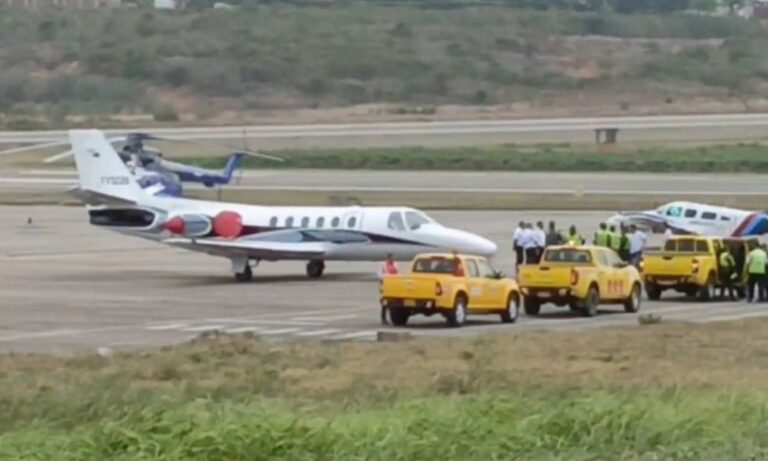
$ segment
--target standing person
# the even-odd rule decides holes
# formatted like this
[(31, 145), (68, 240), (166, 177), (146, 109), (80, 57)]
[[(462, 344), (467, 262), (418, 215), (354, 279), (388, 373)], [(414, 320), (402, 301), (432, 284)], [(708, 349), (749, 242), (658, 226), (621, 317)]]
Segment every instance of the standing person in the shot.
[(756, 295), (760, 301), (764, 301), (765, 295), (765, 282), (766, 266), (768, 263), (768, 255), (759, 244), (748, 254), (745, 265), (746, 265), (748, 274), (748, 284), (749, 288), (748, 293), (747, 302), (754, 302)]
[(538, 247), (532, 226), (530, 223), (526, 223), (520, 238), (520, 243), (523, 248), (525, 256), (525, 264), (537, 264), (537, 251)]
[(578, 232), (575, 225), (571, 225), (567, 236), (566, 243), (570, 245), (582, 245), (586, 242)]
[(533, 231), (533, 233), (537, 249), (536, 260), (537, 265), (546, 246), (546, 233), (544, 230), (544, 226), (542, 221), (537, 221), (536, 227)]
[(619, 255), (621, 259), (625, 262), (629, 263), (630, 261), (631, 247), (630, 236), (627, 232), (628, 230), (626, 226), (622, 225), (621, 228), (620, 240), (619, 249)]
[(616, 230), (615, 225), (611, 225), (608, 230), (609, 240), (609, 247), (614, 250), (618, 254), (620, 254), (621, 242), (621, 236)]
[(525, 223), (521, 220), (513, 233), (513, 246), (516, 257), (516, 268), (524, 262), (524, 251), (522, 246), (520, 243), (520, 238), (523, 232), (525, 227)]
[(563, 235), (556, 229), (556, 225), (554, 221), (550, 221), (548, 231), (546, 235), (546, 246), (550, 246), (559, 245), (563, 243)]
[(593, 242), (594, 245), (604, 247), (610, 247), (610, 238), (607, 227), (606, 223), (602, 222), (604, 223), (600, 223), (598, 231), (595, 234)]
[(736, 262), (727, 245), (721, 252), (719, 256), (719, 262), (721, 290), (720, 297), (724, 299), (726, 290), (727, 289), (731, 300), (736, 300), (734, 284), (734, 281), (737, 276), (736, 271)]
[(644, 248), (647, 242), (647, 237), (645, 233), (638, 229), (636, 225), (630, 225), (630, 247), (629, 251), (630, 255), (630, 263), (638, 269)]
[[(397, 275), (399, 271), (397, 264), (392, 253), (388, 253), (385, 261), (381, 265), (378, 272), (378, 276), (379, 280), (383, 280), (384, 277), (388, 275)], [(382, 324), (388, 324), (387, 315), (387, 308), (382, 305), (381, 312), (381, 320)]]

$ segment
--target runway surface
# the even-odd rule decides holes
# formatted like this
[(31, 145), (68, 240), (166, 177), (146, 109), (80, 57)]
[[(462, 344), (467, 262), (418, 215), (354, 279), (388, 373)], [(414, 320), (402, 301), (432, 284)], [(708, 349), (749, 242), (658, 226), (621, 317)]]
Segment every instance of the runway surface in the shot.
[[(568, 194), (603, 195), (622, 194), (667, 196), (684, 198), (693, 195), (698, 196), (727, 197), (768, 195), (768, 175), (661, 174), (603, 173), (555, 173), (400, 171), (395, 173), (384, 171), (315, 170), (245, 170), (239, 184), (230, 184), (227, 189), (240, 190), (333, 191), (424, 192), (507, 193)], [(0, 191), (58, 192), (77, 185), (75, 169), (62, 170), (0, 170)], [(188, 189), (201, 188), (195, 185), (184, 185)]]
[[(257, 267), (253, 283), (234, 283), (226, 260), (170, 248), (88, 226), (83, 208), (41, 207), (0, 207), (0, 351), (69, 353), (77, 351), (93, 352), (98, 348), (127, 349), (178, 343), (208, 331), (257, 334), (265, 339), (334, 340), (373, 340), (378, 330), (397, 330), (380, 326), (375, 263), (330, 263), (324, 279), (307, 280), (302, 263), (268, 263)], [(490, 331), (513, 333), (530, 329), (569, 330), (638, 324), (636, 316), (611, 307), (594, 319), (576, 317), (567, 311), (547, 308), (540, 318), (523, 318), (515, 325), (503, 325), (494, 317), (478, 317), (462, 329), (446, 329), (442, 318), (416, 318), (407, 330), (416, 335), (475, 335)], [(562, 227), (574, 224), (589, 233), (606, 213), (526, 213), (446, 211), (431, 213), (438, 221), (485, 235), (499, 243), (500, 251), (493, 264), (508, 273), (513, 265), (510, 244), (511, 227), (519, 220), (556, 219)], [(641, 313), (655, 312), (667, 320), (698, 322), (750, 318), (768, 314), (768, 306), (726, 302), (703, 303), (673, 299), (644, 303)]]
[[(429, 146), (498, 144), (505, 143), (595, 143), (594, 130), (600, 128), (619, 128), (619, 142), (694, 142), (738, 140), (742, 141), (766, 139), (768, 124), (768, 114), (713, 114), (703, 115), (648, 116), (462, 121), (437, 121), (380, 123), (291, 125), (173, 128), (138, 128), (131, 130), (174, 138), (236, 141), (241, 142), (245, 138), (262, 148), (313, 147), (360, 147), (422, 145)], [(44, 143), (66, 140), (66, 131), (28, 131), (0, 132), (0, 143)], [(123, 135), (127, 130), (104, 130), (110, 135)]]

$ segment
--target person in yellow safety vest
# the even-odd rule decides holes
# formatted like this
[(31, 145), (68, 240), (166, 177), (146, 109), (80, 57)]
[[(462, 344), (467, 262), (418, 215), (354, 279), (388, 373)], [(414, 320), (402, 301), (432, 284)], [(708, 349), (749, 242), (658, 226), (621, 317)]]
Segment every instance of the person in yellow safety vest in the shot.
[[(761, 301), (765, 301), (765, 286), (766, 264), (768, 264), (768, 255), (761, 246), (757, 246), (748, 254), (745, 265), (747, 269), (749, 290), (747, 300), (747, 302), (754, 302), (756, 297)], [(757, 288), (757, 293), (754, 292)]]
[(610, 241), (609, 242), (609, 247), (614, 250), (617, 254), (620, 252), (621, 244), (621, 235), (616, 231), (616, 227), (613, 225), (611, 225), (608, 232)]
[(593, 244), (597, 246), (608, 247), (610, 246), (610, 237), (607, 229), (607, 225), (604, 223), (600, 223), (599, 228), (594, 237)]
[(630, 262), (630, 241), (629, 236), (627, 233), (627, 229), (625, 226), (621, 226), (620, 242), (619, 249), (619, 254), (622, 260), (626, 262)]
[(735, 279), (738, 277), (736, 271), (736, 263), (734, 258), (727, 247), (722, 250), (719, 256), (719, 268), (721, 288), (720, 298), (724, 298), (726, 290), (727, 289), (731, 300), (736, 300), (734, 284)]
[(576, 227), (573, 225), (570, 226), (568, 234), (566, 235), (566, 239), (565, 243), (572, 245), (581, 245), (585, 242), (583, 238), (577, 231)]

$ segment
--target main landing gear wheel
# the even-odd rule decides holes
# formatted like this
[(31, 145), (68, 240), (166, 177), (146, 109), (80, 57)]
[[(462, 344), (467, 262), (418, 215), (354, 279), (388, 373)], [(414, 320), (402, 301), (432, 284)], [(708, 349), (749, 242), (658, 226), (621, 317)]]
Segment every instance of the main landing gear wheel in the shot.
[(235, 277), (238, 282), (244, 282), (251, 281), (253, 278), (253, 274), (250, 265), (246, 264), (244, 270), (241, 272), (237, 272), (235, 273)]
[(325, 263), (321, 260), (313, 260), (307, 263), (306, 272), (309, 278), (318, 278), (322, 276), (325, 268)]

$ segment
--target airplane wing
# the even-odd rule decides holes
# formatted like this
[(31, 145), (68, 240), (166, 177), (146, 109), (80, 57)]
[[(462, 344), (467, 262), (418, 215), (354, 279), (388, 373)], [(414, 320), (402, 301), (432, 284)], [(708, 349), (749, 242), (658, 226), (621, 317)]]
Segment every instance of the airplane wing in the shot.
[(275, 260), (284, 259), (296, 259), (300, 260), (318, 258), (322, 258), (332, 246), (339, 245), (369, 243), (370, 239), (362, 233), (353, 231), (297, 229), (271, 231), (234, 239), (212, 238), (187, 238), (181, 237), (162, 240), (168, 245), (228, 258), (245, 256), (255, 259)]

